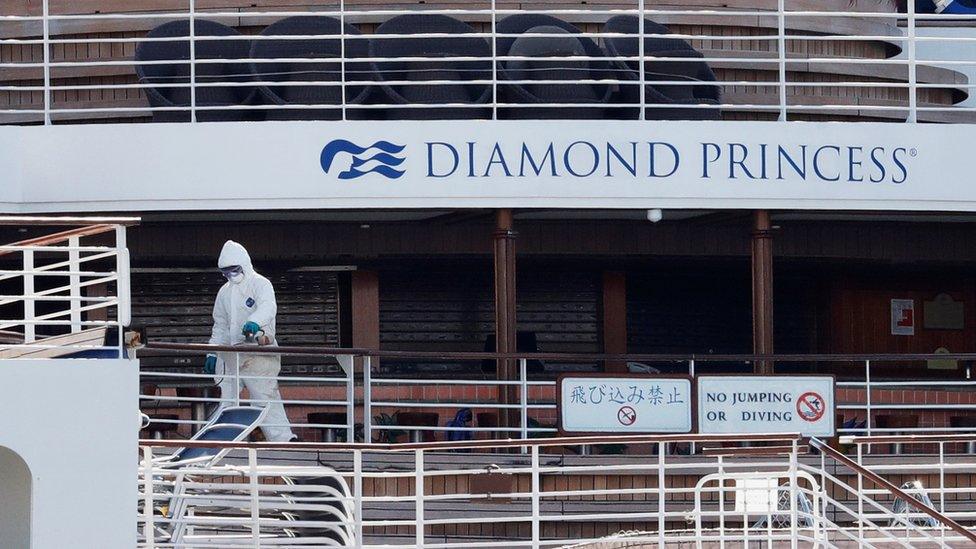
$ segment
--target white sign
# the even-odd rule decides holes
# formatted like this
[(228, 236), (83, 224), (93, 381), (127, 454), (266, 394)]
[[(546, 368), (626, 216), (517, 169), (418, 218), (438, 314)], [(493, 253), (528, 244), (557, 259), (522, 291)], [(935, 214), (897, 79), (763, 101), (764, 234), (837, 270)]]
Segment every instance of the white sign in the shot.
[(915, 334), (915, 321), (914, 300), (908, 299), (892, 299), (890, 308), (891, 314), (891, 335), (906, 335), (910, 336)]
[(799, 433), (805, 436), (829, 437), (835, 434), (835, 407), (834, 378), (830, 376), (699, 376), (698, 381), (698, 418), (699, 432), (705, 434), (788, 433)]
[(693, 121), (550, 121), (393, 121), (76, 125), (44, 127), (0, 127), (0, 213), (248, 209), (545, 207), (550, 208), (655, 208), (976, 211), (976, 190), (968, 160), (976, 126), (854, 123)]
[(656, 378), (640, 376), (608, 376), (604, 377), (564, 376), (559, 379), (560, 398), (559, 403), (560, 430), (567, 433), (688, 433), (692, 431), (692, 384), (688, 378)]

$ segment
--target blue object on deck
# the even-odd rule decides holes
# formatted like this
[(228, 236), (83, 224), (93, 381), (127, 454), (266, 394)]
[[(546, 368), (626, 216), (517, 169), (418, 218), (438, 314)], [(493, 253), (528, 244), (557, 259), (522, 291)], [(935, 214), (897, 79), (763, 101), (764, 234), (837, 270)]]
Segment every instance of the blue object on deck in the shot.
[(105, 359), (126, 358), (124, 351), (122, 353), (117, 349), (89, 349), (72, 353), (59, 358), (67, 358), (76, 359), (80, 358), (89, 359)]
[(933, 0), (915, 0), (915, 12), (919, 14), (931, 14), (935, 13), (939, 14), (962, 15), (976, 15), (976, 0), (948, 0), (940, 10), (938, 5), (943, 2), (937, 2)]
[[(447, 423), (446, 427), (459, 428), (466, 428), (473, 418), (472, 412), (470, 408), (463, 408), (458, 411), (453, 419)], [(448, 441), (455, 441), (470, 440), (473, 438), (471, 432), (466, 430), (452, 430), (448, 431), (446, 436)]]
[(939, 13), (944, 14), (965, 14), (976, 15), (976, 6), (961, 0), (956, 0), (951, 2)]

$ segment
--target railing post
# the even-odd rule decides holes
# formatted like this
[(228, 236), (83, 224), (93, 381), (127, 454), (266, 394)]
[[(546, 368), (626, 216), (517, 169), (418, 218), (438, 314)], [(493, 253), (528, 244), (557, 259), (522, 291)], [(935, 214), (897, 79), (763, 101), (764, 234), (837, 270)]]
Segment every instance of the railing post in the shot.
[[(691, 382), (693, 387), (695, 386), (696, 364), (695, 359), (690, 359), (688, 362), (688, 367), (689, 375), (692, 379)], [(693, 456), (696, 454), (696, 442), (689, 442), (689, 454)]]
[(347, 374), (346, 385), (346, 413), (347, 419), (346, 424), (347, 434), (346, 443), (353, 443), (355, 434), (355, 364), (354, 357), (347, 355), (345, 361), (348, 365), (346, 369)]
[[(872, 436), (872, 402), (871, 379), (871, 360), (865, 360), (865, 380), (866, 402), (866, 424), (867, 436)], [(871, 453), (871, 445), (869, 444), (867, 449), (868, 453)]]
[(234, 406), (240, 406), (241, 381), (240, 378), (240, 353), (235, 352), (234, 355), (235, 368), (234, 369)]
[(153, 455), (152, 449), (150, 446), (143, 447), (143, 462), (142, 467), (143, 471), (144, 489), (143, 502), (144, 528), (143, 532), (146, 542), (146, 549), (152, 549), (155, 547), (155, 534), (153, 496), (154, 489), (153, 484), (153, 467), (152, 469)]
[(190, 94), (190, 113), (191, 123), (197, 122), (196, 107), (196, 59), (195, 42), (196, 38), (195, 31), (195, 0), (188, 0), (189, 4), (189, 50), (190, 58), (189, 62)]
[(51, 61), (50, 42), (50, 0), (43, 0), (42, 3), (43, 52), (44, 110), (44, 125), (51, 125), (51, 69), (50, 65)]
[[(864, 512), (863, 497), (857, 497), (858, 513), (858, 518), (857, 522), (858, 528), (858, 540), (864, 540)], [(856, 445), (857, 449), (857, 461), (858, 465), (863, 465), (863, 445), (859, 441)], [(863, 477), (860, 471), (857, 471), (857, 486), (858, 494), (863, 494), (864, 492)]]
[(658, 484), (657, 488), (658, 496), (658, 549), (665, 549), (666, 545), (665, 536), (665, 530), (666, 526), (665, 517), (665, 512), (666, 500), (665, 493), (666, 487), (665, 464), (665, 450), (666, 444), (662, 442), (658, 442), (658, 471), (657, 478)]
[(131, 300), (130, 267), (126, 229), (125, 225), (116, 225), (115, 230), (116, 262), (116, 291), (117, 309), (116, 320), (118, 322), (120, 354), (124, 347), (123, 328), (131, 324)]
[(260, 506), (259, 487), (257, 465), (257, 450), (253, 448), (248, 449), (249, 481), (251, 503), (251, 530), (253, 546), (256, 549), (260, 549), (261, 545), (260, 528)]
[(914, 1), (910, 0), (906, 2), (907, 4), (907, 17), (908, 49), (907, 53), (908, 59), (908, 73), (909, 110), (907, 122), (912, 123), (917, 122), (917, 80), (916, 47), (916, 7)]
[[(82, 331), (81, 318), (81, 304), (80, 275), (72, 273), (69, 277), (69, 313), (72, 333), (77, 333)], [(68, 238), (68, 244), (69, 248), (68, 255), (68, 271), (77, 272), (81, 270), (80, 255), (80, 251), (77, 249), (80, 245), (80, 238), (76, 236)]]
[[(372, 442), (372, 428), (371, 424), (372, 420), (371, 403), (371, 357), (367, 355), (363, 357), (363, 419), (364, 441), (367, 445)], [(353, 442), (351, 439), (349, 442)]]
[(415, 451), (415, 546), (419, 549), (423, 549), (424, 545), (424, 522), (425, 524), (424, 514), (424, 452), (421, 448)]
[(492, 62), (492, 120), (498, 120), (498, 84), (497, 61), (497, 25), (496, 0), (491, 0), (491, 40)]
[(787, 121), (787, 110), (786, 57), (785, 0), (778, 0), (777, 14), (778, 18), (778, 62), (779, 84), (779, 121)]
[(646, 79), (645, 56), (645, 0), (638, 0), (639, 6), (639, 35), (638, 52), (639, 74), (639, 83), (640, 87), (639, 96), (639, 120), (644, 121), (646, 117), (645, 107), (646, 95), (645, 83)]
[(814, 490), (815, 500), (814, 510), (817, 515), (818, 519), (816, 523), (816, 538), (818, 541), (823, 534), (823, 544), (825, 545), (828, 538), (825, 531), (823, 520), (826, 520), (826, 507), (823, 503), (823, 499), (821, 499), (821, 492), (826, 493), (827, 480), (826, 477), (826, 456), (823, 452), (819, 452), (820, 456), (820, 465), (819, 476), (820, 482), (819, 487), (819, 491)]
[(35, 300), (33, 299), (35, 291), (34, 284), (34, 276), (33, 271), (35, 267), (33, 250), (23, 250), (24, 290), (24, 340), (25, 344), (30, 344), (34, 342), (36, 338), (35, 311)]
[(540, 457), (539, 455), (540, 449), (538, 445), (532, 445), (531, 450), (531, 501), (532, 523), (531, 522), (532, 545), (533, 549), (539, 549), (541, 541), (541, 515), (540, 508), (541, 490)]
[(355, 512), (354, 522), (356, 534), (355, 546), (360, 546), (364, 545), (363, 538), (363, 484), (362, 451), (357, 449), (353, 451), (353, 461), (354, 475), (353, 479), (354, 485), (354, 514)]
[[(798, 445), (796, 440), (793, 440), (790, 458), (790, 471), (789, 469), (790, 481), (789, 491), (790, 507), (789, 505), (791, 528), (790, 526), (791, 537), (790, 541), (791, 549), (797, 549), (798, 545), (798, 534), (799, 536), (797, 499), (798, 491), (798, 477), (797, 473), (798, 467)], [(773, 505), (777, 505), (778, 498), (774, 498)], [(771, 516), (768, 522), (772, 522)]]
[[(939, 455), (939, 511), (945, 515), (945, 469), (946, 465), (945, 460), (945, 441), (938, 441)], [(942, 543), (945, 544), (946, 528), (945, 523), (939, 522), (940, 535)]]
[[(726, 483), (725, 476), (724, 458), (721, 454), (717, 456), (717, 475), (719, 484), (718, 489), (718, 497), (719, 531), (722, 549), (724, 549), (725, 523), (725, 485)], [(698, 549), (702, 548), (701, 540), (699, 540)]]
[[(519, 358), (521, 391), (520, 406), (520, 412), (521, 437), (524, 441), (529, 438), (528, 427), (528, 391), (527, 368), (527, 359)], [(526, 447), (522, 446), (522, 452), (526, 453)]]
[[(341, 119), (345, 121), (347, 117), (346, 82), (346, 66), (345, 62), (346, 58), (345, 51), (346, 42), (345, 23), (345, 17), (344, 0), (340, 0), (339, 6), (340, 38), (340, 74), (341, 78), (340, 82), (341, 104)], [(351, 438), (347, 442), (354, 442)]]

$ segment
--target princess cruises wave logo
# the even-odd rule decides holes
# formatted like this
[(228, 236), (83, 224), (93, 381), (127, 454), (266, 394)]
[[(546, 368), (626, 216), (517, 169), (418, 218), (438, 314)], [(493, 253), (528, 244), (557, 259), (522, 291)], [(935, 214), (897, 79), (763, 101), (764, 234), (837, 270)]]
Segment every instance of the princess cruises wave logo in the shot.
[(338, 157), (347, 154), (352, 159), (347, 169), (339, 171), (337, 178), (344, 180), (356, 179), (371, 173), (377, 173), (389, 179), (397, 179), (404, 175), (405, 171), (396, 168), (403, 163), (405, 159), (397, 155), (403, 151), (405, 147), (381, 140), (374, 143), (367, 147), (362, 147), (345, 139), (339, 139), (329, 142), (323, 149), (320, 158), (322, 169), (327, 173), (332, 169), (334, 164)]

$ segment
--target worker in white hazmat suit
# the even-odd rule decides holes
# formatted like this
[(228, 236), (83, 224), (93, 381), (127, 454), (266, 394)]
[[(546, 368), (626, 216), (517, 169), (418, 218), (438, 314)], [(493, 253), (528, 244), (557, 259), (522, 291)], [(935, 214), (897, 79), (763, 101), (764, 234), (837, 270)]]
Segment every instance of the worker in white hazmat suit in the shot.
[[(254, 271), (249, 254), (243, 246), (233, 241), (226, 241), (219, 256), (218, 267), (228, 280), (218, 291), (213, 311), (213, 327), (210, 343), (218, 345), (244, 345), (247, 336), (262, 333), (270, 339), (270, 345), (277, 345), (275, 323), (277, 308), (274, 289), (270, 281)], [(270, 354), (221, 353), (207, 355), (204, 372), (216, 374), (221, 391), (222, 405), (229, 405), (242, 388), (247, 387), (252, 404), (270, 407), (261, 428), (267, 440), (273, 442), (286, 442), (297, 439), (291, 429), (280, 395), (277, 379), (281, 366), (280, 355)], [(236, 378), (238, 367), (240, 374), (243, 378)]]

